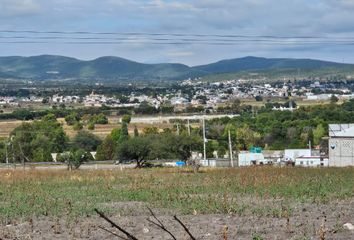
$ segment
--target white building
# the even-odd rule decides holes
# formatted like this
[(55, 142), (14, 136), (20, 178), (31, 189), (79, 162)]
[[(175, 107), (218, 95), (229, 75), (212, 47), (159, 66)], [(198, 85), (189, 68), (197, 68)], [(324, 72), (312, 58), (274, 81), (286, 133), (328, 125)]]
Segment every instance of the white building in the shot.
[(312, 151), (309, 149), (286, 149), (284, 153), (284, 160), (286, 161), (290, 161), (295, 162), (296, 158), (305, 157), (311, 157), (312, 155)]
[(267, 160), (265, 159), (263, 154), (261, 153), (242, 152), (241, 151), (238, 155), (238, 163), (240, 167), (250, 166), (255, 165), (264, 165), (271, 164), (272, 162), (271, 160)]
[(302, 167), (328, 167), (329, 163), (329, 162), (328, 158), (323, 158), (319, 156), (312, 156), (310, 157), (297, 157), (295, 160), (295, 166)]
[(354, 166), (354, 124), (330, 124), (329, 127), (329, 166), (339, 167)]

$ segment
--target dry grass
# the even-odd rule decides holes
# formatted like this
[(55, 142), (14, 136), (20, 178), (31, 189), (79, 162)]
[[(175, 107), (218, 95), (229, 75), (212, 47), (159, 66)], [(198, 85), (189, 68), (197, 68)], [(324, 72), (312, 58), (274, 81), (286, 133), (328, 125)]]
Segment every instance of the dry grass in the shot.
[(24, 122), (22, 121), (14, 120), (12, 121), (0, 121), (0, 138), (6, 138), (10, 135), (11, 131), (15, 129), (15, 128), (19, 126)]

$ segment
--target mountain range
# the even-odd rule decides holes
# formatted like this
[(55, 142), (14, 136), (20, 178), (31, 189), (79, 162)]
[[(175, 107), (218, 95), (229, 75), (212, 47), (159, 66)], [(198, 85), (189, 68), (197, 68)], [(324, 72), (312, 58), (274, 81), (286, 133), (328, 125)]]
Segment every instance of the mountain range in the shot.
[(225, 60), (205, 65), (195, 66), (191, 67), (183, 64), (174, 63), (146, 64), (133, 61), (117, 57), (103, 57), (88, 61), (79, 60), (74, 58), (50, 55), (39, 55), (41, 56), (25, 57), (16, 56), (8, 57), (0, 57), (0, 78), (7, 78), (26, 79), (42, 81), (47, 80), (86, 80), (97, 81), (97, 80), (110, 82), (119, 81), (164, 81), (181, 80), (189, 78), (201, 77), (209, 75), (227, 73), (233, 73), (243, 71), (249, 71), (279, 69), (318, 69), (331, 67), (340, 68), (354, 67), (354, 65), (310, 59), (268, 58), (252, 57), (248, 57)]

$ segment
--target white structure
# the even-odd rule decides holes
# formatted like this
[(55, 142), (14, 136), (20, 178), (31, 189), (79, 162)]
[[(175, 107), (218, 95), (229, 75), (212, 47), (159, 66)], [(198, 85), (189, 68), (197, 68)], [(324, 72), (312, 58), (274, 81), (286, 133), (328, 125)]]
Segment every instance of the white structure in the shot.
[(329, 127), (329, 166), (339, 167), (354, 166), (354, 124), (330, 124)]
[(286, 149), (284, 153), (284, 160), (286, 161), (290, 161), (295, 162), (295, 159), (301, 157), (310, 157), (312, 156), (311, 149)]
[(299, 157), (295, 159), (295, 166), (304, 167), (328, 167), (329, 163), (328, 158), (323, 158), (319, 156), (313, 156), (309, 157)]
[(54, 162), (57, 162), (57, 158), (58, 154), (56, 153), (51, 153), (52, 158)]
[(260, 153), (241, 152), (238, 155), (238, 163), (240, 167), (256, 165), (262, 165), (271, 164), (272, 162), (265, 159), (263, 154), (261, 153)]
[(92, 156), (95, 161), (96, 159), (97, 152), (90, 152), (90, 153)]

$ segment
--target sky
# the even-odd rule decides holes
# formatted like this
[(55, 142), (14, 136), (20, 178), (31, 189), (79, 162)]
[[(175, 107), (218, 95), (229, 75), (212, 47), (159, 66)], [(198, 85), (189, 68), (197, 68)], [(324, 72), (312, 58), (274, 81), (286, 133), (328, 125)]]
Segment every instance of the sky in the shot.
[(20, 55), (25, 56), (48, 54), (62, 55), (87, 60), (103, 56), (116, 56), (147, 63), (176, 62), (191, 65), (199, 65), (226, 59), (248, 56), (320, 59), (341, 62), (354, 63), (354, 0), (288, 0), (284, 1), (274, 0), (0, 0), (0, 56)]

